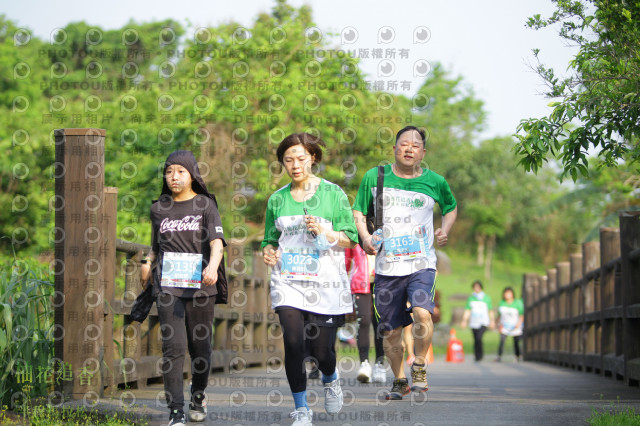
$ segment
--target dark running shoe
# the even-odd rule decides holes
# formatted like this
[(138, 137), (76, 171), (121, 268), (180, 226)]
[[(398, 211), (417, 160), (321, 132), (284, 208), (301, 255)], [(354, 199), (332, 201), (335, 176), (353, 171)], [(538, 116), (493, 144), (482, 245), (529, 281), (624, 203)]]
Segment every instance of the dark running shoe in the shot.
[(392, 388), (390, 392), (386, 397), (386, 400), (402, 400), (403, 397), (411, 392), (411, 388), (409, 386), (408, 381), (405, 377), (405, 379), (398, 379), (394, 380)]
[(199, 397), (192, 395), (191, 401), (189, 407), (189, 421), (194, 422), (202, 422), (206, 419), (207, 413), (207, 407), (206, 394), (202, 393)]
[(170, 414), (170, 421), (168, 424), (168, 426), (182, 425), (186, 425), (187, 423), (185, 415), (183, 411), (181, 410), (173, 410)]

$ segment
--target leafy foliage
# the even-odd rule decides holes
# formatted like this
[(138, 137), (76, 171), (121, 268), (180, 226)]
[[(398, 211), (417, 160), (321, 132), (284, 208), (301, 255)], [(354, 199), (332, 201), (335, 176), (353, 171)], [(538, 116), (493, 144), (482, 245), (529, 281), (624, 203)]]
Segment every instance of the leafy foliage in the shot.
[[(556, 25), (560, 26), (559, 36), (580, 49), (569, 65), (570, 75), (565, 77), (558, 75), (555, 70), (539, 63), (536, 70), (548, 86), (546, 96), (559, 100), (551, 102), (554, 111), (547, 117), (522, 120), (517, 130), (519, 142), (515, 150), (525, 170), (537, 172), (545, 161), (558, 157), (563, 167), (563, 177), (570, 176), (575, 182), (579, 175), (588, 177), (588, 152), (590, 148), (597, 151), (601, 166), (614, 167), (622, 160), (634, 163), (640, 159), (640, 44), (640, 6), (637, 2), (592, 0), (554, 0), (558, 9), (547, 20), (538, 15), (530, 18), (527, 24), (530, 28), (538, 29)], [(534, 50), (537, 58), (540, 50)]]
[(212, 28), (195, 28), (170, 20), (145, 23), (130, 22), (120, 29), (107, 31), (82, 22), (70, 23), (46, 42), (35, 37), (21, 41), (20, 30), (8, 19), (0, 17), (0, 63), (5, 77), (0, 82), (0, 148), (12, 155), (0, 157), (0, 201), (7, 207), (0, 212), (0, 249), (51, 257), (54, 190), (54, 128), (95, 127), (107, 129), (105, 152), (105, 185), (118, 187), (118, 238), (144, 244), (150, 243), (149, 207), (160, 191), (164, 158), (177, 148), (195, 151), (207, 184), (217, 195), (227, 237), (250, 242), (260, 239), (265, 203), (270, 194), (289, 181), (276, 159), (275, 148), (287, 133), (303, 131), (319, 134), (328, 146), (319, 169), (320, 175), (338, 184), (353, 198), (365, 170), (391, 160), (395, 132), (409, 123), (427, 128), (427, 154), (424, 164), (446, 178), (461, 206), (452, 244), (474, 248), (477, 233), (496, 239), (496, 250), (506, 252), (514, 246), (540, 260), (549, 253), (549, 244), (545, 226), (566, 230), (563, 236), (573, 243), (582, 238), (578, 220), (568, 229), (562, 214), (553, 212), (536, 218), (536, 212), (563, 191), (545, 170), (538, 179), (518, 172), (512, 155), (513, 141), (477, 141), (486, 116), (482, 102), (460, 76), (453, 76), (437, 62), (413, 98), (379, 91), (361, 71), (358, 56), (335, 48), (330, 33), (318, 38), (310, 7), (295, 8), (279, 0), (270, 13), (262, 13), (246, 28), (231, 21)]
[(53, 310), (50, 304), (50, 298), (54, 295), (53, 283), (48, 280), (46, 273), (41, 266), (36, 266), (34, 262), (16, 261), (12, 264), (0, 266), (0, 404), (10, 406), (24, 402), (25, 395), (40, 396), (47, 395), (48, 376), (42, 373), (48, 371), (49, 362), (53, 357)]

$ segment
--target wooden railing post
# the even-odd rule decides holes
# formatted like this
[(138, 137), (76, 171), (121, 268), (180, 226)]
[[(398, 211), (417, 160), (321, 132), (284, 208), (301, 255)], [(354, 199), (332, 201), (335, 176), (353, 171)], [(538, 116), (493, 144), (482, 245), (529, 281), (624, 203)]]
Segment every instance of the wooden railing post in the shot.
[(600, 276), (594, 272), (600, 267), (600, 246), (598, 242), (587, 242), (582, 245), (583, 255), (583, 276), (588, 277), (585, 284), (583, 294), (583, 312), (585, 327), (582, 338), (584, 342), (585, 370), (601, 369), (601, 361), (599, 353), (600, 345), (598, 339), (598, 331), (601, 325), (600, 314), (596, 309), (596, 300), (599, 300), (599, 288), (596, 284), (599, 280)]
[[(548, 278), (545, 274), (545, 276), (539, 276), (539, 283), (541, 299), (540, 312), (541, 313), (540, 322), (542, 324), (548, 325), (550, 321), (549, 312), (549, 287)], [(540, 345), (545, 357), (548, 357), (549, 351), (550, 350), (549, 333), (545, 332), (540, 334)]]
[(640, 381), (640, 338), (638, 334), (640, 327), (640, 212), (625, 212), (620, 214), (620, 245), (622, 274), (621, 285), (623, 316), (623, 339), (624, 379), (626, 383), (638, 385)]
[(534, 290), (533, 283), (538, 280), (536, 274), (524, 274), (523, 281), (522, 294), (525, 307), (525, 320), (524, 318), (525, 328), (523, 342), (523, 346), (524, 358), (528, 360), (537, 358), (538, 356), (535, 352), (534, 342), (535, 334), (527, 331), (528, 327), (535, 329), (538, 325), (535, 321), (534, 313), (532, 308), (537, 301), (534, 298)]
[(104, 165), (104, 141), (106, 133), (104, 129), (59, 129), (54, 131), (55, 139), (55, 184), (56, 206), (55, 229), (56, 233), (54, 274), (55, 278), (54, 349), (55, 357), (63, 363), (56, 366), (55, 389), (65, 397), (94, 400), (102, 394), (103, 386), (100, 372), (101, 362), (102, 331), (104, 318), (102, 251), (105, 238), (100, 228), (100, 222), (103, 211)]
[(570, 322), (569, 329), (569, 351), (571, 355), (571, 363), (573, 368), (584, 369), (583, 343), (581, 336), (583, 331), (584, 323), (582, 299), (583, 299), (583, 287), (582, 276), (583, 262), (582, 253), (570, 254), (570, 278), (571, 286), (569, 294), (569, 301), (568, 305)]
[(558, 310), (558, 323), (557, 327), (559, 338), (559, 361), (561, 365), (569, 365), (569, 343), (568, 338), (569, 334), (568, 301), (568, 287), (570, 280), (570, 266), (569, 262), (560, 262), (556, 264), (557, 273)]
[(620, 255), (620, 233), (618, 228), (602, 228), (600, 233), (601, 259), (600, 299), (601, 303), (600, 309), (601, 315), (601, 326), (600, 330), (601, 334), (600, 340), (601, 344), (600, 352), (602, 359), (602, 374), (607, 375), (611, 375), (617, 372), (616, 363), (616, 333), (617, 326), (616, 321), (617, 314), (615, 302), (615, 265), (610, 263)]
[(103, 360), (101, 367), (104, 389), (104, 393), (113, 395), (116, 387), (115, 374), (113, 370), (114, 358), (113, 326), (114, 322), (114, 313), (112, 304), (114, 300), (116, 268), (117, 196), (117, 188), (113, 187), (104, 188), (104, 216), (102, 222), (102, 227), (104, 234), (104, 251), (103, 256), (104, 286), (104, 321), (102, 330)]
[(557, 275), (557, 271), (555, 268), (547, 270), (549, 297), (548, 303), (549, 315), (548, 338), (550, 351), (549, 352), (549, 360), (552, 362), (557, 362), (559, 346), (559, 339), (558, 330), (555, 324), (558, 322), (558, 298)]
[[(139, 375), (137, 370), (139, 361), (142, 355), (142, 344), (141, 327), (140, 323), (131, 320), (129, 317), (125, 316), (123, 327), (123, 351), (120, 369), (127, 382), (131, 382), (138, 381)], [(144, 253), (140, 250), (135, 254), (128, 254), (125, 269), (125, 292), (123, 296), (123, 300), (127, 306), (132, 305), (135, 298), (142, 290), (140, 279), (140, 262)], [(137, 385), (138, 388), (143, 388), (147, 384), (140, 381)]]

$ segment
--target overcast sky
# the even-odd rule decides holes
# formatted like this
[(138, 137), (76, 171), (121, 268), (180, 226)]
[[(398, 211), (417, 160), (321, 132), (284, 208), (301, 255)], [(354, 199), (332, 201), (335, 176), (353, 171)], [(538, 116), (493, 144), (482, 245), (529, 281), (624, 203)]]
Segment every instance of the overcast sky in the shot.
[[(455, 75), (461, 75), (484, 103), (488, 116), (486, 129), (481, 136), (485, 138), (513, 134), (520, 119), (547, 115), (549, 101), (539, 94), (544, 88), (540, 79), (526, 64), (534, 62), (531, 49), (541, 48), (541, 59), (564, 73), (568, 62), (575, 53), (575, 49), (564, 45), (554, 29), (535, 31), (525, 27), (526, 19), (537, 12), (547, 16), (554, 10), (550, 0), (492, 0), (488, 1), (466, 0), (437, 1), (431, 0), (380, 2), (357, 0), (288, 0), (295, 7), (306, 3), (312, 7), (317, 28), (324, 33), (331, 32), (341, 34), (334, 37), (324, 34), (332, 47), (373, 54), (374, 49), (382, 49), (385, 54), (395, 49), (396, 58), (363, 58), (361, 64), (371, 81), (395, 82), (411, 81), (409, 88), (398, 87), (393, 91), (412, 97), (424, 79), (425, 63), (439, 62)], [(17, 0), (0, 4), (0, 12), (38, 37), (49, 40), (51, 32), (72, 22), (81, 20), (106, 29), (122, 28), (131, 19), (141, 22), (171, 18), (184, 23), (191, 22), (195, 28), (213, 26), (230, 20), (249, 27), (259, 12), (269, 12), (276, 1), (262, 0), (212, 1), (196, 0), (157, 0), (153, 1), (113, 0), (101, 2), (81, 0)], [(400, 49), (404, 49), (404, 56), (400, 57)]]

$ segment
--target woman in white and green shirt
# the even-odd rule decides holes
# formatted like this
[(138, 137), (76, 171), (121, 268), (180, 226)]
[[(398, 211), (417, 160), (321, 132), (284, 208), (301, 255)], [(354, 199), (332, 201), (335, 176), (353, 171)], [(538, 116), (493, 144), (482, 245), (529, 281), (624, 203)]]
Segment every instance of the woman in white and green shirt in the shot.
[(305, 340), (309, 340), (310, 352), (321, 372), (325, 393), (325, 410), (332, 415), (341, 410), (343, 399), (336, 363), (335, 342), (337, 328), (345, 323), (345, 314), (353, 311), (349, 278), (346, 271), (344, 248), (356, 246), (357, 233), (348, 199), (340, 187), (313, 174), (312, 167), (321, 161), (324, 142), (317, 137), (306, 133), (288, 135), (277, 148), (277, 157), (291, 179), (291, 183), (279, 189), (268, 200), (265, 223), (265, 235), (262, 243), (264, 262), (272, 268), (270, 283), (272, 306), (278, 314), (283, 333), (285, 356), (285, 370), (294, 399), (295, 411), (291, 414), (295, 425), (310, 425), (313, 414), (306, 401)]
[(468, 298), (463, 317), (462, 324), (463, 328), (469, 325), (473, 333), (474, 341), (474, 349), (475, 361), (481, 361), (484, 355), (482, 338), (484, 333), (488, 327), (493, 329), (494, 325), (494, 315), (493, 308), (490, 296), (483, 292), (483, 287), (481, 281), (475, 281), (472, 285), (473, 291), (472, 295)]
[(505, 341), (508, 336), (513, 336), (514, 342), (514, 349), (517, 361), (520, 361), (520, 353), (519, 342), (523, 332), (522, 327), (524, 316), (524, 306), (521, 299), (515, 299), (515, 295), (514, 290), (510, 287), (506, 287), (503, 291), (502, 300), (499, 304), (498, 309), (498, 321), (501, 338), (498, 351), (498, 356), (497, 361), (501, 361)]

